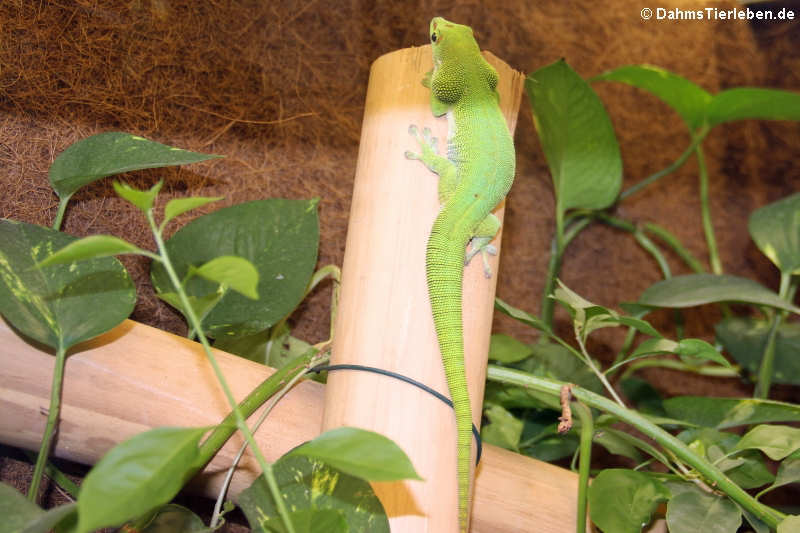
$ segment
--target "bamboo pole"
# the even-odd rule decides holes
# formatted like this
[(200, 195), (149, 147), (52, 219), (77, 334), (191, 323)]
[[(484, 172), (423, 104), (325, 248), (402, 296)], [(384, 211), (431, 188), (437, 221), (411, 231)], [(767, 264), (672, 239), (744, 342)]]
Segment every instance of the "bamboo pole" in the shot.
[[(428, 299), (425, 274), (425, 247), (432, 224), (438, 212), (437, 177), (418, 162), (404, 158), (405, 150), (420, 150), (408, 132), (409, 124), (431, 128), (441, 151), (445, 150), (448, 120), (431, 116), (429, 90), (421, 85), (422, 76), (433, 67), (430, 45), (388, 53), (374, 61), (370, 74), (342, 275), (341, 297), (331, 364), (356, 364), (388, 370), (424, 383), (449, 397)], [(359, 371), (340, 371), (329, 374), (322, 429), (353, 425), (379, 432), (396, 441), (407, 454), (424, 480), (373, 484), (389, 516), (394, 533), (448, 532), (457, 530), (457, 504), (455, 422), (452, 409), (419, 389), (392, 378)], [(474, 424), (479, 427), (497, 275), (486, 280), (479, 257), (465, 269), (463, 296), (465, 359)], [(488, 52), (486, 58), (498, 70), (501, 107), (513, 132), (525, 77)], [(497, 273), (497, 255), (491, 259), (492, 272)], [(492, 244), (500, 249), (500, 234)], [(471, 531), (480, 531), (479, 519)], [(495, 213), (502, 219), (502, 206)]]
[[(91, 465), (114, 445), (135, 434), (158, 426), (203, 426), (218, 423), (228, 412), (228, 407), (199, 344), (132, 321), (126, 321), (112, 331), (77, 347), (67, 359), (60, 426), (53, 455)], [(570, 471), (486, 445), (476, 480), (472, 533), (557, 533), (574, 530), (577, 486), (577, 476)], [(41, 348), (27, 343), (0, 319), (0, 442), (37, 451), (45, 423), (54, 358)], [(324, 385), (308, 381), (299, 384), (281, 401), (255, 436), (268, 460), (273, 461), (294, 446), (317, 435), (322, 421)], [(220, 351), (216, 354), (238, 400), (274, 372), (266, 367)], [(216, 497), (223, 475), (242, 439), (236, 434), (190, 487), (210, 497)], [(232, 495), (239, 493), (254, 480), (259, 469), (248, 451), (233, 480)]]

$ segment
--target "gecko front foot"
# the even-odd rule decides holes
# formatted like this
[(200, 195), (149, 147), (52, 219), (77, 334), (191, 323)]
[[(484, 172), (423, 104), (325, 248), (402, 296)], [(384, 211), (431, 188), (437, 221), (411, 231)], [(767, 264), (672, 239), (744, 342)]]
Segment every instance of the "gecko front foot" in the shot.
[(432, 136), (431, 130), (427, 127), (423, 128), (421, 135), (416, 125), (410, 125), (408, 130), (409, 134), (415, 138), (420, 148), (421, 153), (417, 153), (409, 151), (405, 151), (405, 157), (408, 159), (422, 160), (424, 162), (429, 161), (438, 154), (438, 142), (437, 138)]
[(479, 253), (480, 253), (482, 257), (484, 274), (487, 279), (491, 278), (492, 272), (488, 260), (488, 255), (497, 255), (497, 251), (496, 247), (490, 244), (491, 238), (487, 237), (472, 237), (470, 245), (471, 249), (467, 251), (465, 258), (465, 265), (469, 264), (472, 258)]

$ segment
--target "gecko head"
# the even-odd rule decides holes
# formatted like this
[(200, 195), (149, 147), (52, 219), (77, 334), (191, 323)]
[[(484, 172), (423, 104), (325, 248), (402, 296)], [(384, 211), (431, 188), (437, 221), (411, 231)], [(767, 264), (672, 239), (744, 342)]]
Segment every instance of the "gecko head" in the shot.
[(440, 17), (434, 17), (430, 23), (430, 38), (433, 51), (433, 55), (435, 66), (437, 66), (449, 56), (453, 56), (457, 54), (464, 57), (471, 52), (479, 52), (479, 48), (477, 43), (474, 38), (472, 29), (469, 26), (457, 24), (446, 20)]

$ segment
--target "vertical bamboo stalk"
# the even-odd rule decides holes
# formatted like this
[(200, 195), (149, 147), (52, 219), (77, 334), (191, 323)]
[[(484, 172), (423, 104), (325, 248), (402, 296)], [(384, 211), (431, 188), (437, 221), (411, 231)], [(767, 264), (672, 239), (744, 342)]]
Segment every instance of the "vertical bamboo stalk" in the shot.
[[(376, 367), (413, 378), (449, 396), (435, 334), (426, 285), (424, 259), (427, 237), (438, 210), (437, 177), (417, 161), (406, 160), (404, 151), (419, 149), (407, 130), (411, 124), (432, 129), (441, 149), (445, 146), (447, 120), (433, 117), (429, 107), (430, 91), (421, 85), (422, 76), (433, 67), (430, 46), (400, 50), (381, 57), (374, 62), (370, 74), (343, 269), (342, 287), (332, 364), (348, 363)], [(414, 481), (374, 484), (390, 518), (393, 532), (445, 532), (457, 530), (457, 506), (455, 421), (452, 409), (424, 391), (392, 378), (359, 371), (339, 371), (330, 373), (326, 393), (323, 430), (345, 425), (375, 430), (395, 440), (409, 456), (424, 482)], [(463, 315), (466, 364), (474, 422), (479, 425), (496, 280), (484, 278), (480, 259), (471, 263), (464, 273)], [(485, 54), (500, 75), (501, 105), (513, 132), (524, 78), (492, 55)], [(491, 259), (492, 271), (497, 272), (497, 256)], [(495, 213), (502, 219), (502, 206)], [(499, 234), (494, 243), (499, 249)]]

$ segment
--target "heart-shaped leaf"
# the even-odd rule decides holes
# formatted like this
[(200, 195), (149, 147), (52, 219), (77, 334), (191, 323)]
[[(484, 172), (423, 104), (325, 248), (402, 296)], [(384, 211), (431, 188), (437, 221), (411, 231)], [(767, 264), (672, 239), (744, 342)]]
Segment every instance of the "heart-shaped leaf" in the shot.
[(407, 456), (393, 441), (382, 435), (374, 432), (352, 427), (342, 427), (327, 431), (316, 438), (299, 446), (288, 452), (286, 456), (300, 455), (320, 460), (343, 472), (370, 481), (394, 481), (404, 479), (420, 479)]
[(748, 119), (773, 120), (800, 120), (800, 93), (772, 89), (740, 87), (722, 91), (714, 96), (708, 107), (708, 121), (711, 126), (725, 122)]
[(76, 241), (74, 237), (40, 226), (0, 219), (0, 312), (16, 328), (26, 335), (53, 348), (68, 348), (79, 342), (90, 339), (111, 329), (123, 321), (133, 310), (136, 296), (133, 284), (122, 264), (114, 258), (108, 257), (51, 266), (37, 267), (37, 263), (43, 262), (58, 250)]
[(800, 309), (782, 298), (777, 294), (756, 282), (749, 279), (730, 275), (698, 274), (677, 276), (658, 282), (646, 289), (639, 298), (638, 304), (656, 307), (679, 308), (696, 306), (710, 303), (731, 302), (740, 302), (758, 305), (766, 305), (800, 314)]
[[(269, 199), (240, 204), (222, 209), (195, 219), (175, 233), (166, 243), (167, 250), (179, 278), (184, 279), (188, 272), (220, 256), (237, 256), (248, 260), (258, 271), (257, 301), (238, 293), (230, 290), (208, 313), (202, 321), (204, 331), (211, 337), (238, 336), (256, 333), (270, 327), (292, 311), (302, 299), (316, 264), (319, 233), (317, 213), (317, 199), (302, 200)], [(188, 280), (184, 287), (189, 295), (201, 298), (217, 291), (217, 284), (195, 276)], [(166, 272), (160, 264), (154, 263), (151, 272), (153, 283), (159, 293), (175, 291)]]
[[(303, 511), (335, 511), (344, 515), (350, 533), (389, 533), (389, 523), (383, 507), (368, 482), (340, 471), (320, 461), (300, 456), (284, 456), (274, 464), (273, 469), (280, 493), (289, 509), (296, 513)], [(252, 529), (256, 533), (284, 530), (274, 505), (274, 500), (264, 479), (261, 475), (253, 484), (240, 494), (237, 502), (244, 512)]]
[(680, 396), (668, 399), (663, 402), (664, 407), (670, 417), (690, 422), (702, 426), (721, 429), (738, 426), (770, 422), (800, 422), (800, 405), (769, 400), (708, 397), (688, 396)]
[(667, 505), (666, 520), (670, 533), (694, 533), (701, 531), (708, 533), (729, 533), (737, 531), (742, 521), (742, 513), (736, 504), (727, 498), (705, 493), (698, 490), (688, 490), (671, 498)]
[(49, 170), (49, 177), (52, 186), (62, 200), (66, 200), (81, 187), (99, 179), (112, 175), (142, 169), (188, 164), (220, 157), (220, 156), (193, 152), (165, 145), (126, 133), (118, 132), (109, 132), (95, 135), (74, 143), (62, 152), (54, 161)]
[(83, 481), (78, 499), (79, 517), (77, 531), (81, 533), (93, 531), (101, 527), (118, 525), (169, 501), (180, 489), (187, 480), (185, 475), (194, 469), (199, 452), (198, 444), (208, 428), (170, 428), (166, 427), (152, 430), (139, 434), (115, 446), (96, 464)]
[(703, 124), (707, 108), (712, 99), (712, 95), (699, 86), (684, 78), (664, 69), (648, 65), (628, 65), (603, 73), (593, 79), (597, 80), (621, 82), (648, 91), (666, 103), (678, 113), (692, 130)]
[(37, 264), (38, 267), (69, 263), (91, 259), (124, 254), (134, 254), (151, 255), (149, 251), (143, 250), (124, 240), (110, 235), (94, 235), (73, 241), (68, 244)]
[(640, 533), (644, 525), (650, 522), (652, 515), (659, 503), (670, 499), (670, 491), (654, 477), (638, 471), (623, 469), (607, 469), (601, 471), (589, 487), (589, 508), (592, 521), (604, 531), (618, 533)]
[[(717, 341), (721, 343), (725, 349), (740, 365), (754, 376), (758, 373), (764, 348), (771, 328), (771, 322), (755, 318), (737, 317), (731, 317), (722, 320), (715, 327)], [(800, 324), (793, 322), (783, 322), (778, 328), (774, 347), (775, 351), (772, 377), (772, 381), (776, 383), (800, 385), (800, 357), (796, 357), (800, 349)]]
[(796, 193), (783, 199), (755, 210), (750, 216), (748, 226), (752, 238), (759, 248), (778, 268), (784, 274), (800, 273), (800, 193)]
[(251, 262), (243, 258), (234, 256), (219, 256), (194, 269), (193, 273), (211, 281), (218, 283), (224, 287), (228, 287), (253, 300), (258, 300), (257, 288), (258, 282), (258, 272)]
[(533, 72), (525, 81), (525, 90), (528, 95), (541, 145), (549, 166), (555, 189), (557, 212), (562, 213), (572, 208), (603, 209), (609, 206), (616, 200), (622, 182), (622, 166), (619, 148), (612, 124), (600, 99), (587, 83), (565, 62), (561, 60)]

